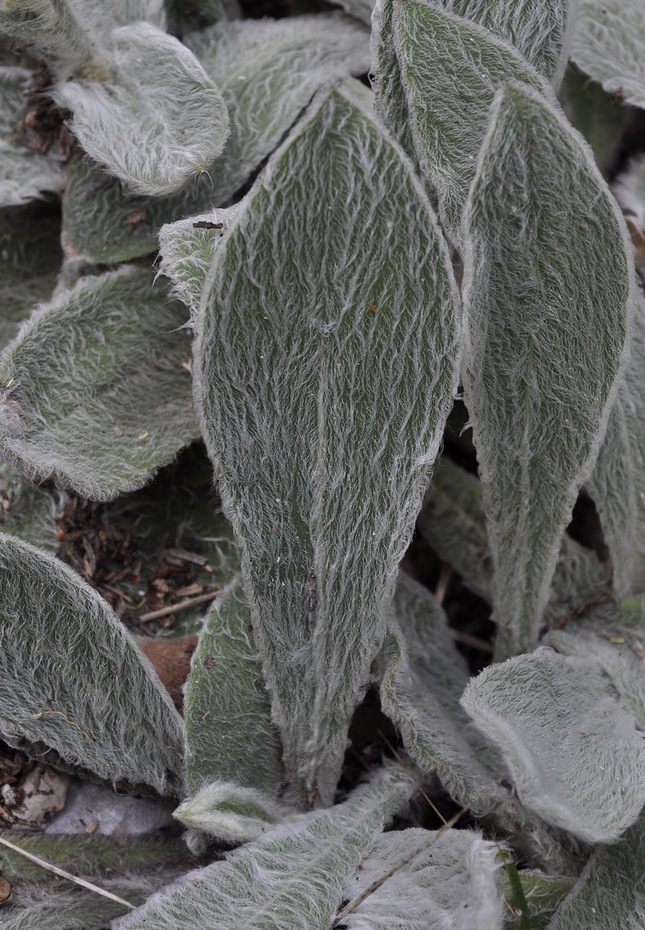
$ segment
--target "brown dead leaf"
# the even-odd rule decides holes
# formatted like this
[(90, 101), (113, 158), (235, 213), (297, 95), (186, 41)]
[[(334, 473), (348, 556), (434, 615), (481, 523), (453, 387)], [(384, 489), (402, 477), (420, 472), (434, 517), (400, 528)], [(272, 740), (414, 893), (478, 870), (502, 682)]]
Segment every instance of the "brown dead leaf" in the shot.
[(65, 805), (69, 783), (69, 775), (57, 771), (39, 762), (14, 789), (16, 799), (20, 797), (20, 802), (11, 807), (11, 816), (15, 823), (30, 829), (41, 829), (52, 816), (62, 810)]
[(4, 903), (10, 899), (12, 894), (12, 889), (10, 883), (0, 874), (0, 904)]

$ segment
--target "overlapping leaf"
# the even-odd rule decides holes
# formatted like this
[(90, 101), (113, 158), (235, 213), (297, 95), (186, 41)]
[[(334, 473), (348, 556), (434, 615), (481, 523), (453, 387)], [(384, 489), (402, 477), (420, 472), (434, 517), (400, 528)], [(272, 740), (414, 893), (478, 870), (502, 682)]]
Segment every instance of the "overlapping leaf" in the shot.
[[(461, 218), (470, 185), (475, 175), (477, 156), (486, 133), (489, 107), (499, 86), (507, 80), (516, 80), (535, 87), (550, 99), (555, 99), (551, 88), (535, 69), (512, 47), (481, 26), (422, 0), (397, 3), (392, 0), (382, 0), (375, 14), (381, 21), (385, 52), (378, 59), (379, 108), (389, 126), (392, 113), (394, 117), (394, 131), (405, 146), (407, 132), (401, 136), (400, 126), (406, 116), (415, 152), (438, 197), (440, 218), (455, 245), (461, 244)], [(396, 58), (388, 49), (388, 36)], [(405, 97), (405, 105), (401, 99), (401, 89)]]
[(256, 930), (279, 927), (283, 930), (327, 930), (341, 900), (343, 886), (378, 833), (410, 796), (411, 786), (402, 773), (386, 771), (364, 788), (358, 790), (346, 802), (331, 809), (301, 816), (291, 825), (277, 828), (269, 835), (228, 854), (225, 860), (189, 874), (147, 901), (145, 905), (114, 924), (114, 930), (191, 930), (198, 925), (201, 930)]
[(153, 670), (104, 601), (70, 569), (51, 556), (9, 535), (0, 535), (0, 734), (11, 745), (19, 744), (23, 738), (42, 747), (52, 747), (68, 763), (84, 767), (111, 781), (148, 784), (164, 795), (181, 793), (182, 722)]
[(113, 29), (111, 39), (108, 77), (102, 81), (78, 79), (59, 83), (56, 89), (56, 100), (73, 111), (72, 129), (86, 152), (136, 192), (159, 195), (177, 190), (192, 176), (206, 170), (209, 163), (222, 149), (228, 130), (228, 115), (219, 91), (206, 74), (195, 57), (182, 43), (148, 23), (141, 22)]
[(185, 39), (211, 79), (219, 86), (229, 114), (230, 132), (224, 149), (209, 166), (207, 171), (177, 193), (164, 198), (131, 194), (117, 179), (108, 177), (89, 159), (73, 161), (63, 201), (63, 240), (67, 253), (100, 263), (126, 260), (156, 250), (158, 228), (164, 223), (202, 213), (228, 201), (284, 137), (316, 90), (337, 77), (365, 73), (370, 67), (367, 29), (338, 14), (325, 14), (288, 20), (224, 22)]
[(565, 69), (573, 24), (573, 0), (522, 0), (511, 2), (503, 0), (438, 0), (441, 6), (464, 18), (484, 27), (511, 45), (542, 74), (557, 86)]
[(531, 648), (537, 639), (562, 538), (580, 487), (594, 464), (615, 396), (627, 348), (634, 302), (634, 279), (623, 220), (584, 143), (555, 110), (535, 91), (509, 83), (497, 95), (465, 215), (464, 302), (467, 316), (464, 385), (482, 479), (490, 545), (495, 567), (494, 614), (498, 624), (497, 655), (502, 657)]
[(607, 601), (598, 604), (576, 622), (571, 622), (564, 628), (551, 630), (544, 641), (566, 655), (593, 658), (611, 680), (614, 687), (641, 727), (645, 727), (645, 671), (643, 665), (645, 646), (643, 642), (643, 599), (624, 600), (619, 606)]
[(104, 70), (106, 63), (106, 51), (110, 44), (109, 36), (114, 27), (145, 20), (163, 29), (165, 25), (164, 0), (115, 0), (108, 5), (97, 2), (79, 2), (75, 0), (20, 0), (19, 4), (12, 0), (0, 0), (0, 32), (35, 44), (37, 48), (50, 56), (50, 62), (60, 77), (67, 77), (73, 68), (83, 69), (89, 73)]
[[(481, 483), (477, 479), (444, 457), (438, 462), (433, 474), (433, 483), (418, 521), (420, 531), (434, 549), (462, 578), (467, 587), (490, 604), (493, 600), (493, 568), (486, 527), (486, 515), (483, 507)], [(545, 623), (558, 623), (565, 615), (587, 610), (589, 604), (595, 601), (609, 590), (612, 566), (602, 564), (594, 554), (564, 533), (545, 613)]]
[(617, 839), (635, 820), (645, 800), (645, 749), (633, 715), (617, 697), (609, 679), (594, 660), (562, 656), (549, 649), (541, 648), (531, 654), (519, 656), (489, 667), (469, 683), (462, 698), (462, 704), (481, 730), (500, 747), (512, 773), (516, 791), (523, 805), (553, 826), (565, 829), (586, 842), (608, 842)]
[(645, 815), (641, 814), (637, 821), (625, 834), (620, 843), (598, 847), (591, 857), (572, 891), (565, 899), (548, 925), (547, 930), (606, 930), (610, 927), (619, 927), (623, 930), (641, 930), (645, 916), (645, 873), (643, 869), (643, 859), (645, 855)]
[(56, 481), (94, 499), (106, 499), (144, 485), (156, 468), (172, 459), (181, 448), (200, 434), (192, 410), (190, 367), (190, 334), (183, 328), (187, 314), (180, 301), (170, 301), (163, 285), (153, 283), (150, 271), (125, 266), (118, 271), (84, 279), (52, 303), (41, 307), (6, 350), (0, 362), (0, 377), (5, 386), (0, 407), (0, 438), (4, 455), (11, 455), (27, 473)]
[(639, 0), (579, 0), (571, 53), (574, 61), (584, 72), (603, 85), (607, 92), (618, 94), (628, 103), (645, 109), (645, 9)]
[(279, 732), (271, 720), (271, 703), (264, 681), (260, 657), (254, 643), (250, 613), (240, 581), (236, 580), (208, 614), (192, 664), (192, 670), (186, 692), (186, 763), (188, 787), (192, 797), (176, 811), (175, 816), (188, 825), (198, 827), (228, 842), (244, 841), (262, 833), (267, 826), (278, 821), (289, 809), (276, 801), (284, 773), (281, 760), (282, 750)]
[[(288, 778), (301, 801), (317, 789), (325, 804), (331, 801), (342, 758), (350, 716), (368, 679), (370, 664), (383, 639), (398, 561), (405, 548), (439, 442), (455, 386), (459, 352), (457, 298), (446, 249), (431, 212), (407, 161), (371, 116), (368, 93), (358, 85), (346, 85), (321, 96), (251, 191), (209, 269), (184, 264), (177, 278), (202, 276), (196, 374), (203, 429), (225, 506), (241, 544), (254, 632), (272, 694), (274, 719), (281, 724)], [(169, 267), (173, 275), (184, 234), (180, 228)], [(161, 240), (164, 256), (173, 237), (172, 227)]]
[(556, 870), (569, 871), (570, 863), (559, 843), (540, 820), (521, 807), (507, 788), (508, 770), (494, 745), (484, 739), (472, 725), (458, 701), (470, 675), (465, 663), (457, 653), (449, 636), (446, 615), (430, 593), (401, 572), (395, 594), (396, 622), (392, 622), (374, 670), (380, 685), (381, 707), (401, 733), (405, 748), (423, 772), (436, 774), (444, 787), (458, 803), (469, 806), (480, 817), (485, 817), (499, 829), (515, 833), (525, 855), (530, 858), (536, 856)]
[(626, 376), (610, 415), (606, 435), (587, 487), (597, 507), (605, 536), (614, 563), (614, 586), (619, 597), (627, 597), (636, 593), (645, 593), (645, 300), (639, 290), (630, 355)]
[(412, 857), (342, 920), (348, 930), (390, 930), (395, 915), (397, 930), (416, 930), (439, 927), (449, 930), (502, 930), (504, 903), (497, 886), (497, 876), (500, 866), (497, 844), (486, 841), (475, 831), (450, 830), (435, 835), (419, 828), (380, 835), (361, 864), (361, 870), (350, 877), (345, 886), (344, 895), (351, 903), (375, 882), (387, 875), (398, 864)]

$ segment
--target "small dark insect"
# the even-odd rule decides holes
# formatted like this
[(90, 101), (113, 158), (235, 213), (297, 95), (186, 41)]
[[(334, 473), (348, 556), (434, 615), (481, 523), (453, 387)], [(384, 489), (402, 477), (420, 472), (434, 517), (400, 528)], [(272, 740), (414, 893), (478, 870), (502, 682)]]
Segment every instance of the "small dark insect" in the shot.
[(223, 223), (215, 223), (208, 221), (197, 221), (192, 224), (193, 228), (206, 229), (223, 229)]

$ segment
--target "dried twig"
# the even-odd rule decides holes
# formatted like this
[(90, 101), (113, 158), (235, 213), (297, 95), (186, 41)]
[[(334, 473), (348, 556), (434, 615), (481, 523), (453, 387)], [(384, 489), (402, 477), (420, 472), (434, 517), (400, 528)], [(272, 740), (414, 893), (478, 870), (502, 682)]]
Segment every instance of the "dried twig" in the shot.
[(389, 870), (377, 879), (343, 909), (337, 916), (334, 922), (334, 926), (352, 912), (398, 871), (410, 863), (413, 859), (432, 845), (444, 831), (454, 826), (470, 807), (466, 806), (459, 811), (426, 841), (397, 863)]
[(102, 896), (110, 899), (130, 909), (135, 909), (135, 905), (105, 890), (54, 865), (27, 851), (0, 836), (0, 843), (15, 852), (32, 861), (44, 869)]
[(221, 589), (218, 589), (163, 608), (140, 615), (137, 619), (138, 622), (145, 622), (157, 619), (189, 608), (196, 605), (214, 600), (218, 595), (222, 593)]

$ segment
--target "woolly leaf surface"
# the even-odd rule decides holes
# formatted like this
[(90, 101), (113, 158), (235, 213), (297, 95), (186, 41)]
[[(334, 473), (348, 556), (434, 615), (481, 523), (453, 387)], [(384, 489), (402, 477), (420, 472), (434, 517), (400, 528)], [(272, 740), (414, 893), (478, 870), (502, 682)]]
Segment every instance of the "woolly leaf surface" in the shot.
[(0, 462), (0, 498), (2, 505), (0, 512), (0, 531), (9, 533), (35, 545), (53, 551), (57, 545), (57, 531), (56, 516), (60, 508), (59, 496), (44, 488), (36, 486), (25, 478), (21, 471), (5, 463)]
[[(160, 868), (179, 868), (191, 859), (182, 838), (170, 840), (153, 837), (141, 837), (128, 844), (105, 836), (76, 834), (68, 835), (49, 835), (42, 833), (22, 834), (16, 835), (16, 831), (8, 831), (4, 836), (15, 845), (49, 863), (69, 871), (78, 876), (97, 876), (106, 874), (144, 872)], [(0, 849), (0, 865), (4, 877), (13, 882), (51, 880), (53, 873), (3, 845)]]
[(485, 514), (482, 503), (481, 485), (475, 476), (468, 473), (443, 456), (433, 470), (432, 484), (418, 519), (419, 531), (441, 558), (460, 574), (468, 588), (490, 604), (492, 600), (492, 576), (493, 568), (488, 542)]
[(642, 867), (645, 854), (645, 815), (641, 814), (637, 821), (623, 836), (620, 843), (600, 847), (594, 851), (573, 889), (563, 902), (548, 925), (547, 930), (605, 930), (610, 927), (619, 927), (623, 930), (641, 930), (645, 916), (645, 872)]
[[(11, 900), (2, 905), (2, 930), (80, 930), (106, 930), (111, 920), (129, 912), (126, 906), (90, 891), (60, 880), (56, 882), (22, 883), (15, 887)], [(176, 877), (176, 870), (162, 869), (146, 875), (96, 878), (95, 884), (107, 891), (135, 905), (143, 903), (148, 896), (161, 888)]]
[(180, 301), (170, 301), (165, 287), (153, 284), (150, 271), (126, 266), (115, 272), (84, 279), (52, 303), (41, 307), (23, 327), (0, 361), (0, 378), (6, 387), (1, 406), (0, 437), (5, 453), (12, 456), (26, 472), (70, 486), (86, 497), (105, 500), (143, 485), (157, 468), (172, 459), (181, 448), (200, 434), (192, 410), (190, 367), (190, 334), (182, 328), (187, 314)]
[(592, 660), (561, 656), (549, 649), (541, 648), (531, 654), (519, 656), (489, 667), (467, 685), (461, 703), (483, 733), (500, 747), (512, 772), (515, 787), (522, 804), (553, 826), (567, 830), (586, 842), (609, 842), (617, 839), (635, 820), (645, 800), (645, 777), (643, 740), (636, 727), (636, 719), (621, 701), (597, 663)]
[[(344, 751), (348, 722), (369, 677), (369, 667), (383, 639), (398, 562), (405, 550), (456, 385), (459, 350), (457, 296), (445, 246), (428, 205), (407, 161), (372, 118), (367, 91), (347, 85), (321, 96), (257, 181), (206, 274), (197, 328), (201, 336), (196, 351), (197, 400), (223, 503), (242, 547), (246, 589), (256, 638), (272, 695), (274, 720), (281, 726), (289, 782), (305, 797), (317, 787), (324, 804), (331, 802)], [(409, 384), (419, 385), (411, 403)]]
[(639, 598), (629, 601), (623, 601), (620, 606), (610, 602), (601, 602), (578, 620), (569, 622), (564, 628), (549, 630), (544, 642), (565, 655), (585, 657), (595, 660), (609, 678), (625, 705), (629, 708), (641, 727), (645, 727), (645, 673), (643, 667), (645, 648), (643, 641), (643, 599)]
[(116, 0), (108, 4), (85, 0), (0, 0), (0, 31), (10, 36), (32, 42), (51, 59), (50, 64), (61, 77), (68, 77), (72, 70), (103, 71), (106, 65), (107, 50), (110, 45), (110, 33), (114, 27), (137, 21), (145, 20), (163, 29), (166, 21), (165, 17), (164, 0)]
[(17, 67), (0, 67), (0, 208), (19, 205), (31, 200), (38, 199), (51, 192), (58, 193), (64, 185), (65, 173), (62, 165), (48, 157), (25, 148), (10, 139), (10, 135), (16, 128), (19, 118), (25, 114), (26, 100), (25, 92), (31, 82), (33, 75), (31, 71)]
[(152, 668), (106, 603), (66, 565), (12, 536), (0, 535), (0, 730), (4, 740), (15, 746), (22, 738), (54, 748), (66, 762), (87, 768), (108, 780), (147, 784), (166, 795), (181, 792), (182, 721)]
[(380, 682), (381, 707), (401, 733), (405, 749), (425, 774), (436, 773), (443, 786), (457, 803), (469, 805), (478, 816), (484, 816), (498, 828), (515, 834), (527, 857), (537, 856), (559, 871), (568, 868), (567, 859), (559, 845), (540, 821), (521, 807), (503, 783), (508, 780), (508, 771), (496, 748), (482, 737), (459, 704), (459, 697), (469, 678), (468, 669), (450, 639), (445, 614), (430, 592), (400, 572), (395, 597), (396, 622), (391, 622), (383, 648), (375, 664), (376, 677)]
[(474, 23), (479, 24), (514, 47), (537, 71), (557, 85), (563, 74), (568, 56), (569, 34), (572, 30), (572, 0), (516, 0), (512, 3), (501, 0), (439, 0), (438, 5)]
[[(391, 624), (379, 661), (382, 709), (401, 732), (406, 750), (424, 771), (436, 773), (453, 798), (463, 804), (472, 804), (479, 813), (488, 813), (496, 800), (499, 806), (507, 793), (495, 783), (495, 774), (486, 762), (496, 763), (494, 758), (485, 759), (482, 741), (459, 704), (459, 698), (469, 679), (468, 669), (450, 639), (445, 614), (430, 592), (401, 572), (397, 586), (394, 605), (397, 624)], [(505, 771), (502, 765), (498, 774), (503, 778)], [(470, 742), (468, 730), (474, 738)]]
[(47, 205), (36, 203), (0, 210), (0, 348), (4, 348), (17, 334), (20, 322), (29, 316), (35, 304), (50, 297), (54, 289), (60, 270), (62, 255), (60, 245), (60, 217), (56, 209)]
[(571, 53), (573, 59), (584, 72), (600, 83), (609, 93), (617, 94), (626, 102), (645, 109), (645, 9), (639, 0), (579, 0)]
[(494, 564), (494, 616), (498, 625), (496, 653), (501, 658), (535, 646), (565, 526), (569, 521), (578, 491), (594, 464), (623, 367), (634, 304), (634, 277), (622, 217), (582, 140), (543, 98), (530, 89), (509, 83), (498, 93), (465, 214), (464, 303), (467, 321), (463, 395), (470, 413), (483, 488), (489, 540)]
[[(528, 908), (528, 914), (530, 922), (530, 930), (546, 930), (554, 913), (571, 890), (574, 883), (579, 874), (578, 870), (575, 878), (556, 875), (547, 875), (543, 870), (522, 870), (518, 873), (524, 895)], [(512, 901), (516, 907), (513, 890), (510, 886), (506, 892), (506, 901)]]
[[(486, 526), (486, 515), (483, 507), (481, 482), (445, 457), (437, 463), (433, 473), (433, 482), (418, 520), (419, 530), (432, 547), (462, 578), (468, 588), (491, 605), (493, 600), (493, 569)], [(599, 562), (595, 555), (564, 533), (562, 539), (545, 615), (545, 622), (555, 623), (568, 613), (576, 612), (598, 598), (609, 585), (611, 569)]]
[(645, 303), (645, 299), (639, 290), (630, 354), (625, 377), (609, 417), (607, 432), (592, 473), (587, 485), (596, 505), (614, 566), (614, 586), (619, 598), (645, 592)]
[[(375, 98), (375, 108), (392, 134), (413, 161), (417, 158), (415, 145), (410, 126), (411, 119), (406, 91), (397, 56), (394, 10), (395, 6), (393, 0), (376, 0), (372, 18), (371, 46), (373, 63), (372, 76)], [(429, 195), (434, 198), (434, 191)]]
[(407, 102), (410, 129), (420, 165), (437, 192), (440, 218), (455, 245), (462, 243), (461, 222), (463, 209), (477, 167), (477, 156), (484, 139), (488, 124), (488, 110), (500, 85), (509, 80), (516, 80), (535, 87), (548, 97), (554, 99), (549, 85), (511, 46), (476, 24), (420, 0), (408, 0), (393, 5), (394, 44)]
[(281, 759), (282, 749), (278, 729), (271, 723), (271, 702), (264, 682), (261, 661), (254, 642), (251, 615), (240, 581), (236, 580), (209, 611), (193, 658), (191, 674), (186, 692), (186, 766), (189, 791), (193, 794), (206, 785), (218, 780), (265, 792), (275, 798), (283, 776)]
[(214, 209), (209, 213), (196, 216), (162, 227), (159, 236), (159, 243), (161, 251), (161, 270), (173, 280), (173, 290), (190, 309), (194, 318), (199, 312), (203, 295), (204, 281), (218, 250), (222, 245), (230, 228), (235, 222), (241, 208), (239, 204), (226, 209)]
[(216, 838), (221, 842), (235, 845), (255, 839), (289, 818), (297, 816), (293, 808), (276, 800), (275, 793), (271, 796), (257, 789), (244, 786), (236, 782), (214, 781), (200, 788), (193, 797), (183, 802), (172, 815), (189, 827), (194, 827)]
[(500, 865), (497, 844), (482, 840), (481, 834), (473, 831), (449, 830), (437, 835), (420, 828), (382, 834), (378, 837), (361, 864), (361, 869), (351, 876), (345, 885), (343, 897), (352, 901), (400, 862), (422, 849), (410, 862), (390, 877), (342, 921), (348, 930), (391, 930), (395, 919), (397, 930), (424, 930), (438, 928), (442, 930), (502, 930), (505, 904), (496, 884)]
[(389, 770), (355, 792), (346, 802), (328, 810), (301, 815), (290, 825), (278, 827), (268, 835), (227, 854), (226, 859), (189, 874), (147, 901), (145, 905), (114, 924), (114, 930), (184, 930), (198, 926), (204, 930), (271, 930), (327, 930), (340, 902), (344, 884), (384, 825), (411, 795), (411, 786), (402, 773)]
[(111, 38), (110, 60), (112, 75), (106, 83), (80, 79), (58, 83), (55, 98), (74, 112), (71, 128), (86, 152), (137, 193), (158, 195), (169, 193), (183, 186), (192, 176), (205, 170), (210, 161), (222, 150), (228, 130), (228, 114), (218, 89), (208, 77), (195, 57), (183, 44), (150, 24), (142, 22), (114, 29)]
[(344, 77), (366, 73), (370, 68), (369, 33), (365, 26), (339, 13), (305, 16), (275, 22), (243, 21), (219, 24), (191, 38), (190, 46), (210, 77), (221, 87), (229, 111), (231, 130), (224, 153), (208, 168), (217, 188), (215, 205), (221, 204), (235, 192), (284, 137), (318, 89)]
[(223, 151), (210, 163), (208, 170), (175, 194), (165, 197), (149, 197), (128, 192), (117, 178), (108, 177), (90, 159), (72, 161), (63, 201), (63, 241), (67, 254), (102, 263), (126, 260), (156, 251), (158, 227), (167, 222), (204, 213), (228, 201), (284, 137), (319, 87), (345, 75), (365, 73), (370, 68), (368, 34), (364, 27), (337, 13), (280, 20), (225, 22), (185, 39), (206, 71), (220, 89), (228, 111), (230, 131)]

